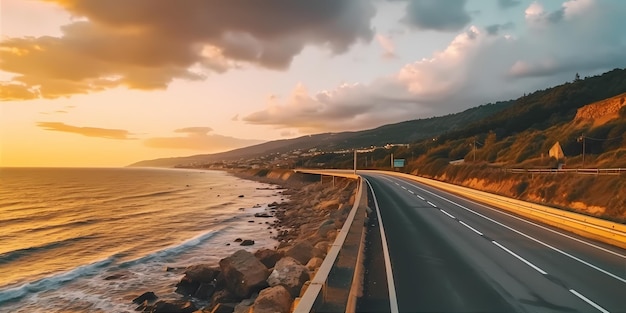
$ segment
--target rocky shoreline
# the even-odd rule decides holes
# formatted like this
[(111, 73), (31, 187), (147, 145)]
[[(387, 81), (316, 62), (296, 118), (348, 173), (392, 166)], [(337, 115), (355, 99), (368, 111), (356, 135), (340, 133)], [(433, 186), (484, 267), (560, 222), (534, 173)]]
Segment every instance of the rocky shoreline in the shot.
[[(261, 249), (253, 253), (242, 249), (219, 261), (219, 264), (197, 264), (184, 269), (184, 275), (175, 287), (181, 299), (171, 300), (161, 300), (152, 291), (136, 296), (132, 301), (136, 307), (135, 311), (156, 313), (161, 312), (234, 312), (238, 313), (251, 312), (291, 312), (297, 300), (303, 293), (319, 267), (352, 207), (356, 191), (356, 182), (349, 179), (338, 178), (332, 182), (321, 182), (308, 176), (287, 171), (256, 170), (231, 172), (235, 176), (245, 179), (278, 185), (283, 189), (282, 194), (286, 196), (284, 202), (269, 204), (264, 212), (255, 214), (255, 218), (271, 218), (275, 221), (269, 223), (278, 244), (274, 249)], [(254, 245), (254, 238), (245, 238), (229, 244)]]

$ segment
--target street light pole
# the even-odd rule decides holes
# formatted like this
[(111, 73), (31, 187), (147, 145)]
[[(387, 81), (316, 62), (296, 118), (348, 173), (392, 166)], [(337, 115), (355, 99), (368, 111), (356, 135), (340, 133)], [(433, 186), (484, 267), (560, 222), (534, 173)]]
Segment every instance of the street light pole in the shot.
[(356, 175), (357, 169), (357, 151), (355, 148), (354, 153), (354, 175)]

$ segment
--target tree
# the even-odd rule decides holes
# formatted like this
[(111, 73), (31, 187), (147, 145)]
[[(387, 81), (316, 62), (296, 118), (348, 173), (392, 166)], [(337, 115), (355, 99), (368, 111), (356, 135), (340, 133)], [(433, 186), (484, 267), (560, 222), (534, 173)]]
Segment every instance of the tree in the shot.
[(579, 73), (577, 72), (575, 75), (575, 77), (574, 82), (578, 82), (581, 81)]

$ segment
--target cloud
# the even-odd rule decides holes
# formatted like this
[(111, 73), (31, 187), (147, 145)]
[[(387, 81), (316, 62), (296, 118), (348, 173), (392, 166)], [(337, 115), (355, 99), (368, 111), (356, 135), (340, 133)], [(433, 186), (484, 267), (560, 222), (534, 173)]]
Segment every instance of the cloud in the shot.
[(519, 0), (498, 0), (498, 6), (502, 9), (507, 9), (512, 8), (521, 4), (521, 1)]
[(396, 53), (395, 52), (395, 46), (390, 36), (387, 36), (379, 34), (376, 36), (376, 40), (383, 49), (384, 51), (382, 55), (381, 56), (385, 59), (392, 59), (397, 57)]
[(0, 83), (0, 101), (28, 100), (36, 99), (38, 96), (36, 92), (34, 92), (28, 87), (22, 84), (8, 83)]
[(79, 134), (84, 136), (111, 139), (124, 140), (137, 139), (135, 138), (128, 137), (132, 135), (129, 131), (125, 130), (117, 129), (111, 129), (91, 127), (80, 127), (69, 125), (59, 122), (37, 122), (37, 126), (43, 128), (44, 130), (65, 132)]
[[(57, 4), (76, 17), (76, 21), (62, 27), (62, 37), (47, 36), (4, 39), (0, 44), (0, 70), (14, 74), (13, 83), (20, 84), (29, 90), (37, 90), (42, 98), (55, 98), (100, 91), (123, 86), (133, 89), (153, 90), (166, 88), (174, 79), (193, 80), (205, 79), (209, 73), (221, 73), (245, 64), (280, 70), (288, 68), (293, 58), (309, 45), (321, 46), (336, 54), (344, 53), (357, 41), (369, 42), (374, 38), (370, 22), (375, 13), (374, 5), (368, 0), (319, 0), (315, 1), (303, 0), (285, 1), (281, 0), (251, 1), (192, 0), (188, 1), (148, 0), (127, 1), (123, 0), (47, 0)], [(32, 99), (34, 93), (18, 93), (19, 99)]]
[(230, 150), (262, 143), (264, 141), (242, 139), (214, 134), (208, 134), (213, 131), (211, 127), (189, 127), (174, 130), (175, 133), (183, 133), (187, 136), (173, 137), (155, 137), (144, 140), (144, 144), (149, 147), (156, 148), (173, 149), (200, 150), (206, 152), (217, 152)]
[[(311, 93), (303, 84), (296, 85), (292, 93), (283, 98), (273, 97), (266, 100), (265, 107), (242, 118), (247, 123), (259, 125), (269, 125), (279, 129), (297, 129), (302, 133), (367, 129), (385, 124), (458, 112), (468, 108), (491, 102), (516, 98), (526, 93), (571, 81), (577, 71), (584, 75), (596, 75), (612, 69), (626, 67), (626, 35), (619, 26), (626, 11), (626, 2), (594, 2), (587, 5), (584, 14), (573, 14), (581, 9), (563, 9), (563, 18), (556, 22), (546, 22), (540, 28), (533, 24), (521, 24), (513, 35), (505, 33), (514, 25), (506, 24), (483, 28), (472, 26), (457, 35), (446, 48), (435, 52), (429, 57), (406, 64), (391, 75), (380, 77), (368, 83), (350, 83)], [(534, 4), (525, 10), (529, 16), (550, 16), (541, 6)], [(562, 8), (573, 8), (573, 4), (580, 0), (565, 1)]]
[(503, 31), (512, 29), (516, 26), (511, 22), (507, 22), (509, 23), (501, 24), (495, 24), (487, 26), (485, 29), (489, 35), (498, 35)]
[(471, 17), (465, 8), (466, 0), (410, 0), (407, 5), (405, 17), (401, 21), (412, 27), (422, 30), (431, 30), (448, 32), (461, 30), (470, 23)]

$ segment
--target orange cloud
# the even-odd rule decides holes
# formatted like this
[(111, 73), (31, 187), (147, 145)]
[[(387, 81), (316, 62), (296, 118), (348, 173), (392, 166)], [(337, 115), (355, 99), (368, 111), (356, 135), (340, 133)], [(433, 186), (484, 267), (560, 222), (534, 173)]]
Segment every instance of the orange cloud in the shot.
[(42, 128), (45, 130), (65, 132), (78, 134), (90, 137), (94, 137), (110, 139), (126, 140), (135, 139), (137, 138), (128, 137), (132, 134), (126, 130), (116, 129), (111, 129), (91, 127), (80, 127), (69, 125), (59, 122), (38, 122), (37, 126)]
[[(36, 89), (41, 97), (54, 98), (94, 92), (122, 86), (134, 89), (164, 89), (175, 79), (197, 80), (205, 78), (209, 72), (223, 72), (243, 62), (273, 69), (287, 69), (294, 57), (302, 51), (306, 45), (317, 45), (328, 48), (334, 53), (342, 53), (358, 40), (370, 41), (374, 35), (369, 22), (376, 12), (370, 1), (354, 0), (283, 1), (279, 0), (258, 1), (180, 1), (158, 0), (145, 1), (107, 0), (47, 0), (59, 5), (76, 17), (82, 19), (61, 28), (63, 35), (59, 37), (44, 36), (40, 37), (8, 38), (0, 43), (0, 70), (16, 74), (12, 82), (21, 84), (27, 89)], [(32, 99), (34, 94), (19, 93), (13, 98)]]
[(0, 84), (0, 101), (26, 100), (37, 99), (38, 95), (32, 91), (26, 86), (22, 84), (9, 84), (3, 83), (5, 84)]
[(187, 136), (175, 137), (159, 137), (146, 139), (144, 143), (146, 146), (155, 148), (176, 149), (199, 150), (207, 152), (219, 152), (258, 144), (264, 141), (242, 139), (214, 134), (208, 134), (213, 130), (209, 127), (189, 127), (175, 130), (174, 133), (183, 133)]

